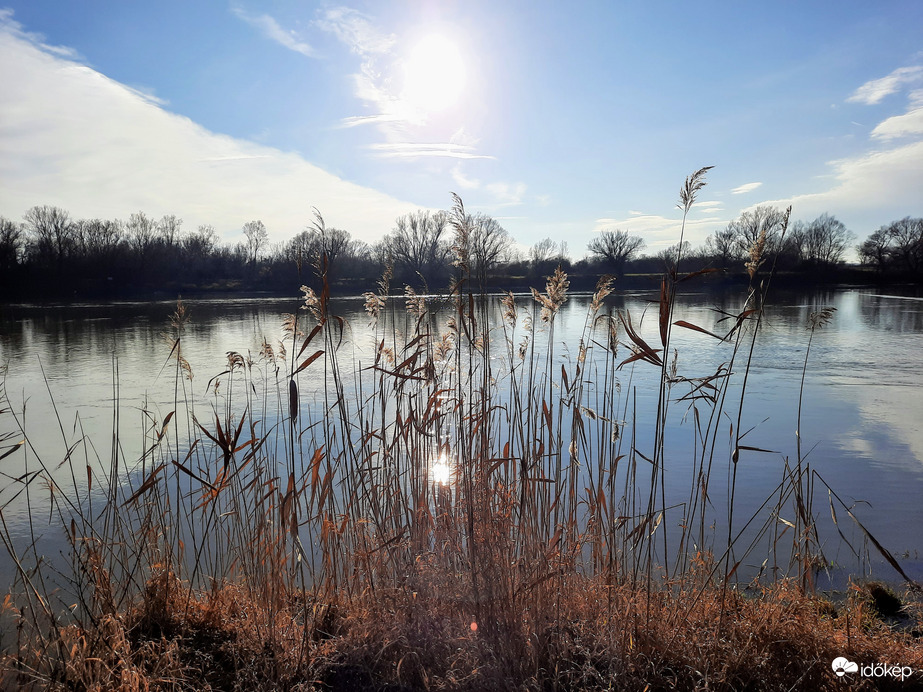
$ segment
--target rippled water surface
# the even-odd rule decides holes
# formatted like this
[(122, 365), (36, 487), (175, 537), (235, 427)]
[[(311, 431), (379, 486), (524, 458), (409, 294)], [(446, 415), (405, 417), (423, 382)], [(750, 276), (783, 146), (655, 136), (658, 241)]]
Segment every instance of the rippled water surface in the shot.
[[(923, 541), (923, 427), (923, 299), (908, 292), (842, 289), (807, 293), (777, 293), (772, 299), (753, 355), (741, 428), (749, 430), (745, 444), (772, 451), (742, 455), (738, 470), (739, 517), (756, 510), (781, 480), (784, 459), (795, 456), (798, 399), (804, 373), (802, 448), (812, 466), (886, 548), (919, 578)], [(141, 457), (143, 428), (152, 416), (161, 421), (178, 397), (193, 401), (205, 418), (224, 393), (213, 378), (227, 367), (227, 352), (238, 352), (259, 367), (264, 341), (278, 354), (284, 314), (298, 310), (297, 299), (231, 299), (187, 302), (190, 319), (182, 342), (193, 380), (177, 379), (166, 334), (175, 305), (169, 302), (70, 305), (65, 307), (8, 306), (0, 308), (0, 364), (5, 370), (5, 393), (11, 410), (0, 416), (0, 433), (14, 430), (13, 414), (25, 428), (32, 446), (29, 455), (14, 454), (0, 461), (0, 506), (12, 536), (25, 537), (29, 526), (26, 499), (15, 479), (36, 466), (38, 457), (54, 469), (75, 441), (91, 446), (88, 455), (104, 470), (110, 459), (115, 420), (125, 460)], [(653, 426), (644, 427), (653, 407), (657, 369), (641, 362), (618, 371), (620, 396), (637, 396), (635, 447), (641, 451), (653, 444)], [(375, 342), (360, 298), (336, 300), (332, 311), (342, 316), (348, 326), (337, 355), (342, 364), (367, 365), (373, 358)], [(674, 329), (678, 373), (694, 376), (707, 375), (729, 356), (728, 345), (687, 329)], [(695, 293), (679, 296), (674, 317), (716, 332), (728, 330), (718, 311), (736, 312), (742, 307), (742, 295)], [(590, 299), (572, 295), (557, 319), (553, 340), (556, 361), (575, 359)], [(628, 310), (640, 332), (657, 341), (656, 307), (650, 294), (611, 295), (606, 310)], [(668, 500), (688, 492), (691, 466), (681, 455), (666, 458)], [(59, 530), (39, 508), (50, 489), (32, 484), (33, 528), (53, 534)], [(693, 433), (693, 424), (677, 402), (668, 439), (680, 448)], [(809, 315), (827, 305), (837, 309), (832, 321), (816, 332), (805, 373)], [(306, 407), (322, 396), (323, 376), (314, 367), (302, 385)], [(839, 564), (850, 564), (850, 551), (834, 541), (830, 531), (829, 557)], [(840, 525), (852, 540), (861, 544), (864, 538), (841, 512)], [(829, 514), (826, 489), (815, 488), (817, 513)], [(401, 301), (391, 318), (401, 330), (410, 327)], [(517, 301), (523, 310), (532, 310), (532, 299), (522, 295)], [(743, 364), (737, 361), (734, 375), (742, 378)], [(436, 324), (444, 324), (445, 314), (438, 314)], [(736, 423), (729, 416), (722, 430)]]

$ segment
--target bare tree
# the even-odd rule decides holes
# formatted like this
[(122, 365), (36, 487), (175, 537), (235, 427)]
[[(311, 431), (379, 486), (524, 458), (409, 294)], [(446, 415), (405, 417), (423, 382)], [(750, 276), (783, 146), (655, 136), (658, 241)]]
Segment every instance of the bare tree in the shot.
[(537, 267), (542, 265), (551, 260), (555, 256), (556, 243), (550, 238), (546, 238), (531, 246), (529, 253), (529, 260), (533, 267)]
[(727, 226), (726, 228), (717, 230), (707, 237), (704, 247), (704, 254), (720, 268), (726, 268), (735, 261), (741, 258), (737, 242), (737, 234), (735, 230)]
[(620, 275), (624, 273), (625, 264), (639, 253), (645, 246), (644, 240), (637, 236), (629, 235), (627, 231), (615, 230), (603, 230), (598, 237), (591, 240), (587, 249), (596, 256), (610, 264), (616, 274)]
[(888, 225), (885, 229), (889, 239), (889, 244), (894, 262), (899, 268), (912, 274), (919, 274), (923, 266), (923, 218), (916, 218), (906, 217)]
[(890, 239), (885, 226), (881, 228), (873, 233), (862, 243), (856, 248), (861, 261), (865, 264), (873, 266), (877, 271), (882, 272), (886, 270), (890, 262), (891, 256)]
[(451, 248), (447, 240), (448, 218), (445, 212), (437, 211), (419, 210), (400, 217), (395, 221), (395, 228), (385, 237), (383, 249), (395, 266), (405, 272), (405, 280), (411, 281), (413, 276), (420, 275), (428, 287), (434, 285), (441, 279), (446, 278), (451, 252)]
[(775, 254), (779, 249), (779, 241), (785, 217), (784, 212), (774, 207), (766, 205), (761, 205), (743, 212), (739, 218), (729, 223), (727, 229), (735, 234), (738, 253), (742, 256), (746, 256), (752, 248), (760, 242), (760, 238), (765, 232), (765, 247), (763, 251), (764, 256), (768, 254)]
[(469, 233), (468, 241), (469, 245), (468, 250), (471, 274), (477, 277), (482, 287), (486, 285), (486, 280), (488, 272), (504, 259), (512, 243), (506, 230), (494, 218), (479, 212), (468, 215), (467, 222)]
[(153, 243), (155, 238), (155, 224), (154, 220), (148, 217), (143, 212), (132, 213), (125, 227), (127, 239), (130, 245), (138, 254), (144, 256)]
[(182, 246), (186, 253), (192, 257), (200, 259), (210, 255), (215, 249), (219, 241), (219, 237), (214, 227), (209, 224), (199, 225), (196, 231), (185, 236), (182, 240)]
[(261, 220), (253, 220), (244, 224), (243, 228), (243, 232), (246, 238), (246, 249), (247, 259), (251, 266), (255, 266), (259, 258), (260, 252), (265, 246), (268, 241), (268, 232), (265, 226)]
[(340, 260), (350, 252), (350, 248), (354, 246), (350, 234), (345, 230), (334, 228), (327, 228), (323, 223), (323, 219), (318, 216), (318, 221), (310, 228), (301, 232), (289, 241), (286, 251), (286, 255), (295, 262), (299, 269), (306, 265), (311, 266), (318, 277), (327, 276), (328, 278), (333, 276), (334, 267), (338, 265)]
[(0, 271), (6, 277), (19, 262), (23, 248), (23, 233), (20, 225), (4, 217), (0, 217)]
[(156, 234), (159, 240), (167, 247), (172, 247), (178, 243), (180, 238), (180, 229), (184, 220), (178, 218), (174, 215), (164, 215), (156, 225)]
[(75, 222), (74, 227), (75, 245), (79, 254), (85, 257), (106, 256), (110, 255), (112, 250), (118, 245), (122, 235), (122, 224), (118, 221), (102, 220), (103, 219), (83, 219)]
[(808, 224), (797, 224), (793, 227), (792, 240), (797, 246), (800, 259), (810, 264), (820, 266), (833, 266), (840, 262), (847, 248), (854, 239), (854, 234), (848, 231), (843, 223), (832, 216), (825, 213)]
[(661, 261), (669, 269), (675, 266), (677, 262), (677, 258), (686, 258), (692, 253), (692, 246), (690, 241), (681, 241), (683, 242), (674, 244), (656, 253), (655, 257)]
[(59, 207), (46, 206), (36, 206), (28, 210), (24, 216), (26, 231), (31, 234), (34, 246), (39, 256), (52, 257), (57, 261), (60, 270), (63, 266), (64, 260), (71, 253), (74, 243), (74, 232), (75, 226), (71, 220), (68, 212)]

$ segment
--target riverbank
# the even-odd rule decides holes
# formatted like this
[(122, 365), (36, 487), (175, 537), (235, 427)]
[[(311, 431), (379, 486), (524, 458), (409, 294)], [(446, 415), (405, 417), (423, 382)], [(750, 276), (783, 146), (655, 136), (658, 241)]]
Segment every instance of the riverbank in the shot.
[[(544, 603), (531, 592), (519, 593), (514, 601), (482, 604), (479, 617), (470, 598), (470, 586), (459, 576), (436, 572), (423, 565), (401, 588), (382, 585), (361, 595), (346, 592), (274, 593), (243, 582), (194, 593), (168, 573), (149, 580), (144, 597), (128, 609), (102, 616), (96, 626), (66, 625), (59, 630), (60, 643), (48, 639), (44, 656), (6, 656), (1, 663), (3, 687), (23, 689), (148, 690), (164, 689), (381, 691), (442, 690), (822, 690), (861, 689), (910, 690), (923, 686), (922, 602), (904, 599), (886, 606), (875, 585), (855, 586), (840, 603), (802, 592), (791, 582), (750, 590), (726, 590), (704, 579), (670, 587), (649, 588), (571, 577)], [(838, 677), (832, 665), (842, 657), (856, 664), (857, 670)]]

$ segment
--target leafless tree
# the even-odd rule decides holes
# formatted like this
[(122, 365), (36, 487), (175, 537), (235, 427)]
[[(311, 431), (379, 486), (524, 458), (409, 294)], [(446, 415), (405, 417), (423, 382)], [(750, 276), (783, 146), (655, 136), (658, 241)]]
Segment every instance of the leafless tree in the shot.
[(862, 262), (873, 267), (880, 272), (885, 271), (888, 267), (891, 257), (890, 239), (885, 226), (881, 228), (873, 233), (862, 243), (857, 248), (859, 257)]
[(825, 213), (808, 224), (797, 224), (793, 225), (791, 236), (792, 242), (797, 248), (798, 255), (801, 260), (810, 264), (820, 266), (833, 266), (840, 262), (847, 248), (854, 239), (854, 234), (848, 231), (843, 223), (832, 216)]
[(172, 247), (178, 243), (180, 238), (180, 229), (184, 220), (178, 218), (174, 215), (164, 215), (156, 225), (156, 236), (162, 243), (168, 247)]
[(906, 217), (888, 225), (885, 229), (890, 241), (891, 253), (895, 263), (900, 269), (918, 275), (923, 267), (923, 218), (916, 218)]
[(156, 235), (155, 231), (156, 227), (154, 220), (148, 217), (143, 212), (132, 213), (128, 221), (125, 226), (126, 237), (131, 247), (141, 256), (145, 255), (154, 242)]
[(663, 262), (667, 269), (674, 267), (677, 263), (677, 258), (688, 258), (692, 250), (692, 244), (688, 241), (682, 241), (682, 243), (676, 243), (660, 251), (656, 254), (656, 258)]
[(762, 255), (775, 254), (779, 249), (779, 241), (785, 217), (785, 213), (777, 208), (766, 205), (761, 205), (743, 212), (739, 218), (729, 223), (727, 229), (735, 234), (738, 253), (742, 256), (746, 256), (752, 247), (758, 243), (762, 234), (765, 233), (765, 246)]
[(80, 254), (87, 257), (101, 256), (108, 257), (119, 243), (122, 237), (123, 230), (121, 221), (116, 220), (96, 219), (79, 220), (75, 224), (75, 238)]
[(265, 246), (268, 241), (268, 232), (265, 226), (261, 220), (253, 220), (244, 224), (243, 230), (246, 240), (246, 249), (247, 259), (251, 266), (255, 266), (259, 258), (260, 252)]
[(199, 226), (195, 232), (190, 233), (182, 238), (182, 244), (183, 248), (191, 257), (199, 259), (212, 253), (219, 241), (219, 237), (214, 227), (209, 224), (204, 224)]
[(557, 244), (550, 238), (546, 238), (531, 246), (529, 253), (529, 260), (533, 267), (538, 267), (549, 261), (554, 257)]
[(628, 231), (616, 230), (602, 230), (598, 237), (590, 241), (587, 248), (591, 253), (610, 264), (614, 272), (619, 275), (624, 273), (625, 264), (639, 253), (645, 246), (644, 240), (637, 236), (629, 235)]
[(874, 266), (881, 271), (890, 269), (917, 275), (923, 270), (923, 218), (906, 217), (880, 228), (858, 247), (858, 252), (863, 262)]
[(482, 213), (468, 214), (467, 222), (469, 233), (468, 241), (469, 245), (468, 250), (471, 274), (477, 278), (481, 286), (485, 286), (488, 272), (498, 264), (506, 259), (506, 255), (511, 245), (511, 240), (506, 230), (494, 218)]
[(23, 233), (20, 225), (4, 217), (0, 217), (0, 272), (6, 275), (19, 263), (23, 249)]
[(419, 210), (399, 217), (395, 222), (395, 227), (384, 239), (383, 250), (397, 268), (404, 269), (406, 281), (412, 281), (414, 276), (421, 276), (428, 287), (436, 284), (447, 276), (451, 252), (451, 247), (447, 241), (448, 229), (448, 218), (445, 212), (437, 211)]
[(737, 233), (733, 228), (727, 227), (726, 228), (717, 230), (707, 237), (704, 247), (704, 254), (720, 268), (726, 268), (731, 264), (742, 257), (740, 253), (737, 241)]
[(51, 257), (56, 260), (60, 268), (73, 247), (75, 226), (71, 220), (68, 212), (60, 208), (46, 205), (33, 207), (24, 214), (25, 228), (32, 237), (34, 247), (40, 257)]

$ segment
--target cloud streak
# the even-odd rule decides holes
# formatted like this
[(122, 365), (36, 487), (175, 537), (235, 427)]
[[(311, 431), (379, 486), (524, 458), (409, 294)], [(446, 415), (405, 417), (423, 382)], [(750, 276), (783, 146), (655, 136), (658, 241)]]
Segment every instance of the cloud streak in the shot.
[(316, 51), (307, 43), (299, 39), (296, 32), (284, 29), (272, 16), (267, 14), (251, 15), (239, 6), (235, 6), (230, 9), (234, 15), (245, 22), (256, 28), (267, 38), (290, 50), (308, 57), (317, 57)]
[(748, 193), (755, 190), (761, 186), (763, 182), (751, 182), (737, 187), (732, 189), (731, 193), (736, 195)]
[(420, 157), (441, 157), (463, 159), (490, 159), (494, 157), (475, 153), (473, 146), (450, 143), (430, 143), (394, 142), (392, 143), (380, 143), (368, 145), (368, 149), (374, 151), (378, 156), (385, 157), (405, 158)]

